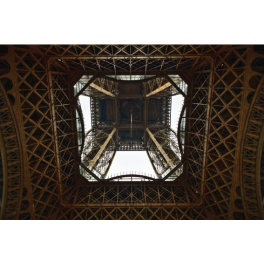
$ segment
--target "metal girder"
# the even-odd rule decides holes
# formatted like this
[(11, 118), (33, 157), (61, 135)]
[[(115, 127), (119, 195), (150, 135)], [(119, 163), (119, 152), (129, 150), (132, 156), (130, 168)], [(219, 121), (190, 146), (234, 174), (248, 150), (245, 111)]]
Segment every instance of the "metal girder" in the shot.
[(158, 175), (157, 171), (153, 163), (148, 151), (146, 151), (148, 157), (153, 169), (156, 174), (157, 175)]
[(91, 83), (90, 86), (91, 87), (101, 92), (106, 94), (107, 95), (112, 96), (110, 97), (114, 97), (116, 96), (112, 93), (108, 91), (107, 91), (103, 88), (93, 83)]
[[(147, 206), (151, 207), (158, 207), (162, 206), (171, 208), (172, 207), (183, 208), (187, 208), (191, 206), (195, 208), (199, 207), (200, 206), (196, 203), (157, 203), (150, 203), (152, 204), (146, 203), (139, 203), (138, 205), (137, 203), (137, 208), (143, 208)], [(96, 207), (100, 207), (100, 206), (105, 208), (110, 207), (116, 207), (118, 206), (114, 203), (106, 203), (104, 204), (89, 204), (89, 206), (86, 204), (82, 204), (78, 205), (74, 204), (74, 205), (67, 206), (67, 208), (74, 208), (79, 207), (77, 208), (90, 207), (88, 208)], [(128, 207), (131, 206), (130, 203), (125, 203), (120, 206)]]
[(259, 80), (258, 87), (255, 94), (249, 109), (247, 117), (245, 123), (247, 124), (244, 130), (243, 141), (243, 147), (241, 153), (241, 167), (240, 171), (241, 191), (244, 204), (245, 212), (246, 219), (264, 219), (263, 204), (263, 198), (264, 194), (263, 189), (263, 179), (260, 178), (263, 170), (263, 154), (264, 120), (263, 110), (264, 100), (264, 73)]
[[(119, 70), (117, 74), (118, 76), (127, 75), (132, 75), (130, 76), (136, 75), (155, 75), (155, 77), (146, 78), (148, 79), (146, 80), (150, 80), (159, 76), (163, 76), (164, 74), (164, 72), (160, 70), (148, 70), (146, 74), (145, 74), (145, 70), (136, 70), (131, 72), (128, 70)], [(109, 80), (113, 80), (113, 78), (107, 76), (115, 76), (115, 72), (110, 70), (103, 70), (99, 72), (101, 73), (99, 74), (98, 72), (98, 77), (100, 77), (105, 78)], [(187, 76), (184, 76), (189, 74), (189, 70), (166, 70), (166, 74), (171, 75), (175, 75), (175, 74), (186, 77)], [(72, 72), (78, 73), (81, 75), (95, 75), (96, 72), (93, 70), (75, 70)], [(115, 80), (118, 82), (122, 82), (122, 80), (117, 80), (119, 79)], [(141, 80), (139, 81), (131, 81), (134, 82), (141, 82)]]
[(115, 122), (117, 126), (119, 123), (119, 111), (117, 98), (115, 97), (114, 101), (116, 113), (115, 111)]
[(173, 162), (171, 160), (167, 155), (161, 146), (155, 138), (154, 136), (149, 129), (150, 128), (146, 128), (146, 130), (153, 141), (157, 147), (158, 149), (165, 159), (170, 166), (173, 166)]
[[(129, 182), (115, 181), (110, 182), (104, 181), (100, 181), (100, 183), (96, 183), (85, 186), (80, 186), (76, 189), (74, 194), (77, 199), (75, 200), (69, 200), (68, 207), (74, 204), (77, 206), (91, 206), (97, 204), (113, 204), (116, 206), (122, 206), (123, 204), (138, 205), (136, 206), (145, 205), (152, 206), (153, 204), (170, 203), (184, 204), (192, 202), (195, 203), (191, 196), (189, 192), (183, 184), (180, 186), (170, 183), (160, 181), (159, 184), (152, 184), (147, 178), (142, 181), (134, 182), (132, 189)], [(91, 193), (98, 197), (95, 199), (90, 199)]]
[[(177, 166), (180, 161), (180, 152), (178, 146), (176, 135), (169, 127), (155, 128), (157, 127), (149, 127), (147, 128), (153, 130), (153, 135), (160, 146), (169, 158), (174, 166), (172, 167)], [(164, 177), (165, 175), (171, 167), (170, 165), (165, 158), (162, 153), (148, 133), (147, 132), (145, 133), (149, 136), (147, 140), (147, 150), (150, 157), (153, 162), (153, 166), (155, 166), (158, 175)]]
[[(51, 116), (52, 125), (53, 129), (54, 143), (54, 149), (56, 158), (57, 170), (58, 180), (61, 181), (61, 173), (59, 169), (61, 167), (60, 165), (60, 161), (61, 163), (59, 156), (58, 136), (56, 120), (56, 115), (54, 94), (52, 86), (52, 77), (50, 71), (48, 77), (48, 78), (50, 86), (49, 93), (50, 93), (51, 105), (50, 103), (51, 111), (52, 115)], [(58, 189), (59, 189), (59, 193), (61, 196), (62, 192), (61, 184)], [(65, 137), (65, 135), (61, 135), (61, 136)], [(61, 202), (61, 198), (60, 196), (60, 200)], [(74, 132), (70, 133), (73, 134)]]
[(148, 121), (147, 123), (148, 117), (148, 99), (146, 96), (144, 99), (144, 125), (147, 126), (147, 125)]
[[(259, 171), (261, 151), (260, 137), (264, 133), (260, 122), (263, 115), (263, 90), (259, 96), (257, 92), (263, 72), (254, 66), (253, 59), (264, 56), (254, 51), (254, 46), (232, 46), (224, 47), (215, 54), (215, 69), (207, 68), (199, 70), (203, 65), (199, 63), (199, 56), (191, 62), (193, 75), (193, 98), (190, 110), (186, 109), (186, 119), (189, 123), (186, 130), (189, 140), (185, 141), (188, 160), (186, 164), (186, 176), (189, 188), (198, 196), (204, 191), (204, 203), (194, 211), (192, 207), (198, 203), (190, 203), (187, 196), (183, 201), (173, 201), (178, 195), (172, 195), (170, 199), (166, 198), (170, 190), (156, 189), (158, 183), (152, 182), (153, 189), (147, 189), (148, 183), (144, 186), (140, 185), (134, 189), (134, 182), (121, 189), (119, 182), (114, 189), (100, 189), (96, 194), (93, 181), (89, 190), (82, 185), (77, 197), (72, 191), (75, 186), (75, 175), (73, 153), (72, 149), (77, 147), (72, 140), (71, 115), (69, 109), (70, 101), (68, 80), (79, 64), (69, 68), (67, 59), (80, 58), (82, 69), (89, 69), (84, 60), (94, 57), (98, 60), (101, 68), (100, 56), (130, 60), (129, 71), (127, 66), (123, 68), (116, 63), (115, 74), (110, 74), (110, 66), (107, 74), (111, 75), (122, 74), (139, 75), (143, 72), (147, 75), (154, 71), (147, 71), (147, 62), (142, 71), (133, 71), (132, 57), (139, 52), (142, 48), (138, 46), (136, 51), (123, 53), (125, 47), (121, 47), (119, 51), (105, 54), (106, 47), (100, 47), (101, 51), (87, 54), (88, 46), (75, 54), (74, 50), (77, 46), (72, 45), (65, 48), (55, 46), (34, 48), (30, 47), (21, 48), (8, 46), (8, 54), (3, 57), (10, 64), (11, 72), (7, 74), (7, 69), (1, 70), (0, 83), (5, 78), (11, 79), (14, 87), (8, 94), (15, 97), (14, 111), (9, 107), (15, 120), (3, 119), (1, 127), (5, 143), (6, 152), (10, 159), (10, 180), (19, 187), (27, 189), (27, 195), (22, 194), (16, 199), (13, 188), (6, 197), (10, 210), (5, 219), (13, 218), (15, 204), (21, 204), (19, 219), (25, 219), (32, 210), (37, 219), (46, 219), (59, 210), (58, 218), (73, 219), (99, 219), (171, 219), (200, 219), (206, 210), (214, 215), (216, 219), (259, 219), (258, 209), (263, 213), (261, 203), (256, 197), (259, 193)], [(207, 119), (206, 110), (208, 91), (208, 85), (202, 85), (211, 72), (217, 77), (213, 85), (211, 118)], [(157, 134), (152, 130), (154, 137), (175, 165), (169, 142), (165, 143), (167, 135)], [(113, 127), (101, 137), (91, 158), (97, 153)], [(52, 68), (46, 68), (44, 61), (50, 57), (51, 61), (64, 56), (63, 61), (52, 64)], [(174, 47), (175, 51), (184, 48), (175, 65), (185, 59), (189, 51), (183, 47)], [(168, 165), (151, 138), (149, 138), (154, 154), (158, 153), (164, 165)], [(156, 53), (148, 51), (140, 56), (148, 59), (152, 57), (159, 58), (158, 47), (156, 47)], [(77, 202), (71, 202), (71, 209), (65, 207), (58, 197), (64, 200), (67, 196)], [(50, 97), (47, 77), (50, 73), (52, 81), (54, 101)], [(197, 46), (191, 48), (201, 56), (210, 53)], [(207, 165), (203, 163), (204, 144), (207, 144)], [(20, 161), (25, 176), (19, 174), (20, 167), (13, 163), (15, 159)], [(88, 204), (99, 207), (81, 209), (77, 207)], [(148, 200), (143, 208), (137, 209), (137, 203)], [(258, 83), (252, 90), (251, 82), (255, 77)], [(96, 66), (86, 74), (93, 75), (97, 72)], [(56, 123), (52, 123), (52, 107), (54, 108)], [(103, 153), (108, 151), (110, 141), (97, 161), (101, 160)], [(167, 75), (176, 74), (176, 70), (165, 71)], [(156, 208), (150, 209), (154, 196)], [(56, 163), (57, 154), (63, 169)], [(61, 181), (56, 175), (58, 169), (62, 176)], [(168, 58), (170, 53), (166, 52), (160, 56)], [(57, 125), (57, 137), (55, 136), (53, 126)], [(54, 140), (58, 141), (58, 154)], [(251, 49), (252, 57), (245, 49)], [(95, 89), (90, 87), (94, 93), (100, 93)], [(19, 147), (21, 159), (17, 157)], [(157, 95), (162, 97), (166, 90)], [(186, 211), (179, 208), (186, 205)], [(3, 107), (0, 112), (8, 112)], [(116, 204), (121, 198), (123, 203)], [(13, 142), (13, 138), (18, 138), (17, 142)], [(94, 199), (100, 195), (100, 201)], [(62, 194), (57, 191), (62, 187)], [(162, 191), (167, 194), (162, 198)], [(25, 207), (27, 200), (30, 207)], [(106, 209), (111, 204), (114, 208)], [(115, 152), (113, 143), (111, 151)], [(100, 98), (107, 96), (103, 93)], [(107, 187), (115, 183), (108, 183)], [(107, 190), (111, 194), (107, 197)], [(105, 87), (96, 83), (100, 87)], [(208, 134), (208, 139), (204, 141)]]
[(155, 144), (151, 138), (150, 137), (147, 143), (147, 151), (151, 159), (152, 164), (155, 168), (155, 170), (158, 176), (160, 176), (169, 166), (163, 156), (160, 152)]
[(4, 88), (1, 84), (1, 79), (0, 82), (0, 160), (0, 196), (1, 194), (0, 203), (1, 206), (0, 211), (0, 219), (13, 220), (19, 219), (20, 209), (20, 205), (21, 189), (23, 178), (23, 167), (20, 165), (24, 165), (23, 160), (23, 155), (21, 152), (21, 148), (19, 145), (20, 140), (17, 135), (18, 129), (17, 129), (15, 120), (13, 119), (15, 115), (14, 110), (18, 110), (17, 108), (13, 109), (12, 108), (8, 100), (8, 98)]
[(147, 94), (146, 97), (148, 97), (160, 92), (161, 91), (162, 91), (167, 88), (171, 86), (172, 84), (169, 82), (167, 82), (167, 83), (163, 85), (155, 90)]
[(151, 55), (139, 56), (135, 55), (121, 56), (116, 55), (112, 56), (111, 55), (107, 56), (96, 55), (88, 56), (84, 56), (76, 57), (75, 55), (71, 56), (63, 55), (65, 56), (54, 56), (54, 58), (58, 58), (64, 60), (76, 59), (91, 60), (95, 59), (102, 60), (108, 60), (113, 59), (122, 60), (130, 58), (131, 59), (175, 59), (184, 59), (188, 58), (193, 59), (203, 57), (211, 57), (208, 55), (183, 55), (171, 55), (173, 56), (167, 55), (166, 56), (160, 55)]
[(93, 167), (100, 156), (113, 136), (114, 132), (115, 134), (116, 128), (114, 128), (111, 133), (110, 133), (108, 137), (97, 153), (93, 159), (91, 159), (93, 160), (89, 162), (89, 166)]
[(187, 97), (185, 93), (174, 83), (176, 82), (173, 82), (173, 81), (168, 75), (164, 74), (165, 78), (172, 84), (170, 85), (173, 85), (183, 97)]
[(74, 99), (78, 98), (79, 95), (82, 94), (83, 90), (84, 92), (85, 90), (88, 86), (92, 86), (91, 85), (95, 80), (97, 78), (97, 74), (95, 74), (87, 83), (76, 95), (72, 100), (76, 100)]
[(116, 151), (115, 151), (111, 159), (108, 167), (104, 176), (105, 179), (109, 171), (115, 157), (116, 153)]
[[(208, 96), (207, 106), (206, 121), (205, 135), (204, 148), (203, 167), (204, 168), (202, 172), (202, 182), (204, 182), (206, 176), (206, 172), (205, 168), (207, 167), (208, 153), (209, 143), (209, 135), (211, 115), (212, 108), (212, 104), (213, 84), (214, 80), (213, 71), (210, 75), (209, 87)], [(201, 190), (201, 194), (203, 195), (205, 187), (205, 185), (203, 185), (203, 187)], [(212, 69), (214, 69), (214, 61), (212, 61), (211, 64)]]
[(100, 180), (92, 171), (87, 168), (87, 166), (83, 165), (85, 164), (79, 163), (80, 166), (90, 174), (91, 174), (92, 178), (93, 176), (98, 182)]
[(180, 169), (181, 164), (182, 166), (186, 161), (187, 160), (183, 161), (182, 161), (173, 169), (163, 178), (163, 182), (164, 181), (168, 178), (171, 176), (169, 175), (172, 175), (179, 167)]
[(125, 204), (122, 206), (106, 207), (102, 204), (98, 205), (98, 207), (87, 207), (77, 208), (69, 207), (61, 209), (57, 214), (58, 215), (56, 219), (74, 219), (89, 220), (93, 219), (100, 220), (123, 220), (121, 219), (130, 220), (165, 220), (196, 219), (208, 219), (206, 214), (204, 210), (198, 206), (191, 204), (187, 207), (183, 207), (179, 204), (175, 203), (174, 207), (165, 207), (163, 203), (156, 207), (152, 207), (148, 206), (139, 208), (128, 205), (130, 204)]

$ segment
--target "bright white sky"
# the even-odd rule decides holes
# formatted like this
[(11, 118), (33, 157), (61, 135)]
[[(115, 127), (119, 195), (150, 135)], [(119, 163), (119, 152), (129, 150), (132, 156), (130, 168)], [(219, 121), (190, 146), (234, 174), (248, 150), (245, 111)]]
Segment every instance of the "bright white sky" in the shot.
[[(110, 169), (108, 173), (108, 176), (123, 172), (135, 171), (140, 174), (145, 173), (155, 175), (155, 173), (149, 160), (146, 151), (117, 151), (114, 159)], [(177, 126), (181, 109), (182, 109), (183, 100), (183, 96), (178, 95), (172, 97), (171, 121), (171, 128), (177, 131)], [(81, 105), (84, 118), (85, 132), (87, 132), (91, 127), (90, 99), (89, 97), (83, 96), (79, 96)]]
[(177, 96), (172, 96), (172, 100), (171, 115), (171, 128), (177, 132), (179, 118), (182, 107), (184, 100), (183, 96), (181, 95), (175, 95)]

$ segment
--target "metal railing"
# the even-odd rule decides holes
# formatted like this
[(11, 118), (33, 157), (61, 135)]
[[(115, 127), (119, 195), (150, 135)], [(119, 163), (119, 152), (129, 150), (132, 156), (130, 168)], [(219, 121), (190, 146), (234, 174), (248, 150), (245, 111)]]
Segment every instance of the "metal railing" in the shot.
[[(127, 171), (125, 172), (121, 172), (112, 174), (107, 176), (105, 179), (109, 179), (117, 177), (122, 176), (126, 177), (126, 176), (131, 176), (132, 178), (136, 178), (137, 176), (140, 177), (145, 177), (152, 178), (154, 180), (159, 178), (156, 175), (149, 173), (140, 172), (136, 171)], [(130, 177), (127, 177), (128, 178)]]

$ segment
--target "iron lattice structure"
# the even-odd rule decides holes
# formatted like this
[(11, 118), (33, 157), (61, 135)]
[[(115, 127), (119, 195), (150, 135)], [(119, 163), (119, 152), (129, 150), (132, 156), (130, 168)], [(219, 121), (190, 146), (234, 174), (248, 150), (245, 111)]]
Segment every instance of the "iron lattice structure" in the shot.
[[(0, 90), (1, 202), (1, 219), (263, 219), (263, 150), (264, 120), (263, 115), (264, 47), (256, 45), (239, 46), (187, 45), (60, 45), (6, 46), (2, 45), (0, 49)], [(153, 166), (161, 177), (154, 180), (142, 177), (140, 181), (129, 181), (123, 182), (104, 178), (117, 150), (129, 148), (125, 141), (126, 131), (130, 127), (115, 114), (103, 123), (97, 122), (101, 117), (96, 104), (109, 104), (99, 100), (110, 100), (115, 113), (126, 112), (125, 104), (120, 106), (119, 101), (126, 102), (126, 95), (121, 93), (119, 88), (126, 82), (119, 76), (129, 76), (132, 81), (138, 75), (143, 76), (144, 105), (150, 105), (150, 101), (156, 99), (165, 100), (165, 112), (162, 120), (167, 120), (168, 98), (182, 92), (174, 84), (177, 75), (188, 85), (177, 132), (170, 132), (168, 127), (158, 123), (150, 125), (145, 123), (149, 109), (144, 111), (140, 123), (135, 124), (135, 128), (144, 132), (137, 137), (145, 139), (140, 143), (133, 144), (147, 150)], [(83, 133), (76, 124), (77, 120), (83, 127), (82, 116), (74, 86), (83, 76), (87, 76), (86, 86), (82, 85), (82, 93), (92, 97), (92, 109), (94, 109), (94, 126), (87, 137), (99, 137), (90, 144), (85, 142)], [(87, 152), (87, 166), (83, 165), (80, 154)], [(169, 140), (182, 142), (177, 150), (173, 149), (174, 143)], [(162, 127), (166, 136), (160, 136), (158, 126)], [(100, 136), (105, 147), (98, 145)], [(133, 101), (140, 99), (139, 95), (134, 95)], [(176, 173), (181, 167), (182, 173), (176, 177)], [(152, 140), (150, 134), (159, 144)], [(82, 134), (83, 140), (78, 140)]]

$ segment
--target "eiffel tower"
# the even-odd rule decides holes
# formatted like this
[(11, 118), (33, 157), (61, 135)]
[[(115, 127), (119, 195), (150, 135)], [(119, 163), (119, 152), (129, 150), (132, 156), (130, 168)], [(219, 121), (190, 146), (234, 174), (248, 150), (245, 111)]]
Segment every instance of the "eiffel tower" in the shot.
[[(78, 219), (115, 220), (224, 219), (263, 219), (264, 183), (264, 157), (263, 153), (264, 121), (264, 45), (0, 45), (0, 187), (1, 219)], [(135, 173), (110, 177), (108, 173), (117, 151), (136, 151), (146, 151), (156, 176), (152, 177)], [(171, 129), (171, 101), (173, 96), (182, 96), (184, 101), (176, 130)], [(90, 96), (92, 125), (90, 130), (85, 131), (83, 114), (79, 96)], [(131, 111), (133, 115), (133, 124), (131, 130)]]

